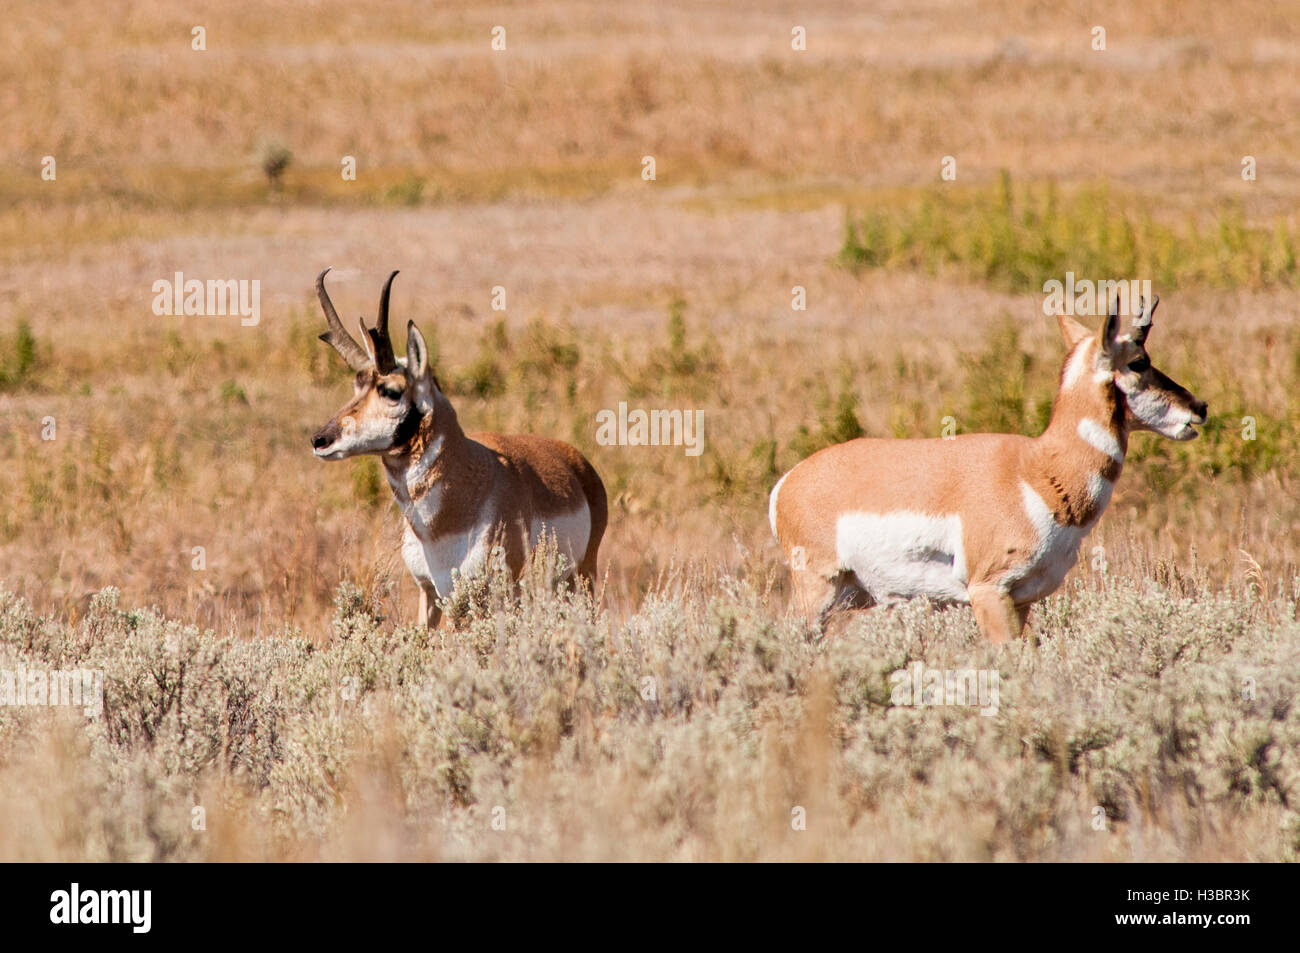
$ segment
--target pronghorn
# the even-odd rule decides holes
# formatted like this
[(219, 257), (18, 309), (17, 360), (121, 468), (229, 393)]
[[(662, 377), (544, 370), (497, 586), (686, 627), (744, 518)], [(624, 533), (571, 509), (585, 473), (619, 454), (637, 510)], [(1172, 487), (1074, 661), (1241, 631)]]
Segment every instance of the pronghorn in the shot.
[(598, 549), (607, 523), (607, 499), (603, 483), (589, 462), (571, 445), (538, 436), (464, 432), (450, 403), (429, 366), (426, 343), (413, 321), (407, 324), (406, 358), (395, 357), (388, 329), (389, 296), (395, 270), (382, 288), (375, 328), (359, 322), (364, 349), (346, 332), (324, 286), (328, 267), (317, 277), (316, 291), (330, 329), (319, 338), (334, 347), (355, 373), (353, 398), (311, 438), (312, 450), (320, 459), (337, 460), (361, 454), (378, 454), (406, 523), (402, 554), (420, 592), (420, 612), (428, 627), (437, 627), (442, 613), (437, 601), (451, 595), (454, 571), (466, 576), (482, 570), (497, 553), (517, 579), (529, 553), (544, 536), (554, 535), (559, 552), (567, 558), (576, 578), (594, 586)]
[(791, 565), (795, 603), (809, 621), (822, 627), (833, 612), (924, 597), (939, 605), (970, 604), (982, 633), (995, 644), (1022, 634), (1031, 605), (1055, 591), (1076, 561), (1080, 544), (1104, 511), (1121, 470), (1131, 431), (1150, 430), (1175, 440), (1192, 440), (1207, 417), (1207, 405), (1151, 365), (1144, 345), (1159, 298), (1154, 296), (1148, 311), (1144, 300), (1130, 328), (1121, 328), (1117, 300), (1096, 334), (1066, 315), (1057, 318), (1070, 352), (1063, 366), (1049, 426), (1040, 437), (979, 433), (946, 439), (859, 439), (820, 450), (785, 474), (771, 492), (768, 519)]

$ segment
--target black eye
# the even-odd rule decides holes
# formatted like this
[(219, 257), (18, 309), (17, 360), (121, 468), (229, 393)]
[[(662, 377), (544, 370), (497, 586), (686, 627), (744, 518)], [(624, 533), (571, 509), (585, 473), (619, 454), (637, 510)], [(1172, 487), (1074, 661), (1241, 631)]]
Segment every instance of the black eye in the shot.
[(400, 400), (403, 394), (401, 390), (386, 386), (382, 385), (378, 387), (379, 395), (387, 400), (395, 402)]
[(1150, 366), (1149, 358), (1143, 357), (1128, 364), (1128, 370), (1137, 373), (1145, 372)]

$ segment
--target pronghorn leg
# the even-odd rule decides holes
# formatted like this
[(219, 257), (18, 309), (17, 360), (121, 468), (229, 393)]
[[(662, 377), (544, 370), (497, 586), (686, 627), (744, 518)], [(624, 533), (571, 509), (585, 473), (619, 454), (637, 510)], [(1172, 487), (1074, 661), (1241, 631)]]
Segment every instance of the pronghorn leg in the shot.
[(875, 604), (873, 599), (859, 584), (852, 572), (841, 570), (829, 578), (806, 569), (793, 571), (795, 604), (807, 622), (825, 633), (834, 618), (846, 615), (848, 611), (870, 607)]
[(835, 603), (836, 587), (833, 581), (805, 568), (792, 570), (793, 605), (810, 626), (822, 628), (826, 617)]
[(594, 601), (597, 597), (597, 582), (595, 560), (591, 559), (580, 565), (570, 578), (570, 585), (578, 591), (586, 592)]
[(1032, 627), (1028, 627), (1028, 617), (1033, 604), (1025, 604), (1016, 607), (1021, 631), (1022, 635), (1030, 640), (1031, 644), (1036, 647), (1039, 643), (1038, 634), (1036, 630)]
[(826, 636), (831, 636), (844, 628), (854, 611), (872, 608), (878, 603), (860, 584), (856, 576), (850, 571), (842, 570), (831, 580), (834, 587), (834, 593), (830, 604), (823, 610), (821, 627)]
[(439, 626), (442, 614), (437, 602), (437, 596), (436, 591), (430, 592), (421, 585), (419, 595), (419, 614), (428, 629), (435, 629)]
[(971, 586), (968, 591), (979, 630), (995, 645), (1001, 645), (1010, 639), (1021, 635), (1028, 615), (1029, 606), (1016, 606), (1011, 597), (994, 586)]

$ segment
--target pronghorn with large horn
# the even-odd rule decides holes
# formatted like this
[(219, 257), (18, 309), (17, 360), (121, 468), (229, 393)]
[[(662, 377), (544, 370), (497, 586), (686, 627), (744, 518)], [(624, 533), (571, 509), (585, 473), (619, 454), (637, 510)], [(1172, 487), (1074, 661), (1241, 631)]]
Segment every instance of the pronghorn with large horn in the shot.
[(438, 601), (451, 595), (454, 571), (467, 576), (483, 570), (497, 552), (517, 579), (532, 548), (551, 533), (577, 579), (594, 587), (598, 550), (607, 522), (607, 496), (601, 479), (579, 451), (563, 442), (537, 436), (463, 432), (454, 409), (429, 366), (426, 342), (412, 320), (407, 325), (406, 358), (395, 357), (388, 329), (389, 297), (395, 270), (383, 286), (375, 328), (360, 321), (362, 348), (345, 330), (324, 286), (328, 267), (316, 278), (317, 293), (329, 330), (319, 336), (343, 357), (355, 374), (353, 398), (311, 438), (312, 450), (320, 459), (337, 460), (361, 454), (378, 454), (405, 521), (403, 559), (419, 587), (421, 614), (429, 628), (437, 626), (441, 615)]
[(770, 494), (769, 519), (792, 568), (794, 602), (810, 621), (822, 627), (833, 612), (924, 597), (937, 604), (970, 604), (982, 633), (996, 644), (1022, 633), (1031, 605), (1055, 591), (1076, 561), (1081, 542), (1102, 515), (1123, 465), (1131, 431), (1149, 430), (1175, 440), (1192, 440), (1207, 417), (1207, 405), (1151, 365), (1144, 345), (1158, 297), (1124, 328), (1115, 302), (1097, 334), (1067, 315), (1057, 318), (1069, 349), (1048, 428), (1037, 439), (1017, 435), (975, 434), (946, 439), (859, 439), (820, 450), (784, 475)]

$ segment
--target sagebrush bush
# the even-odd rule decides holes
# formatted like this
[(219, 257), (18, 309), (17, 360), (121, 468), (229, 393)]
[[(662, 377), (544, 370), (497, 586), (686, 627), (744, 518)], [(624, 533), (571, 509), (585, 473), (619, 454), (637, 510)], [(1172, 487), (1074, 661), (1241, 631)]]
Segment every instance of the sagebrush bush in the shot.
[[(0, 707), (0, 851), (6, 859), (175, 860), (272, 858), (653, 859), (1294, 859), (1300, 850), (1300, 636), (1295, 600), (1175, 594), (1151, 582), (1120, 581), (1094, 592), (1076, 584), (1044, 603), (1031, 620), (1041, 639), (997, 650), (980, 640), (968, 612), (912, 606), (860, 615), (823, 641), (771, 608), (766, 587), (728, 575), (674, 572), (625, 620), (552, 585), (556, 566), (539, 565), (517, 587), (501, 576), (466, 581), (451, 630), (387, 626), (361, 589), (339, 589), (332, 638), (320, 647), (292, 633), (257, 639), (219, 637), (142, 610), (122, 610), (115, 590), (104, 590), (75, 625), (38, 616), (20, 599), (0, 593), (0, 667), (102, 669), (106, 702), (99, 718), (55, 708)], [(891, 701), (891, 675), (917, 661), (927, 668), (993, 670), (1000, 684), (995, 715), (971, 706), (904, 707)]]

